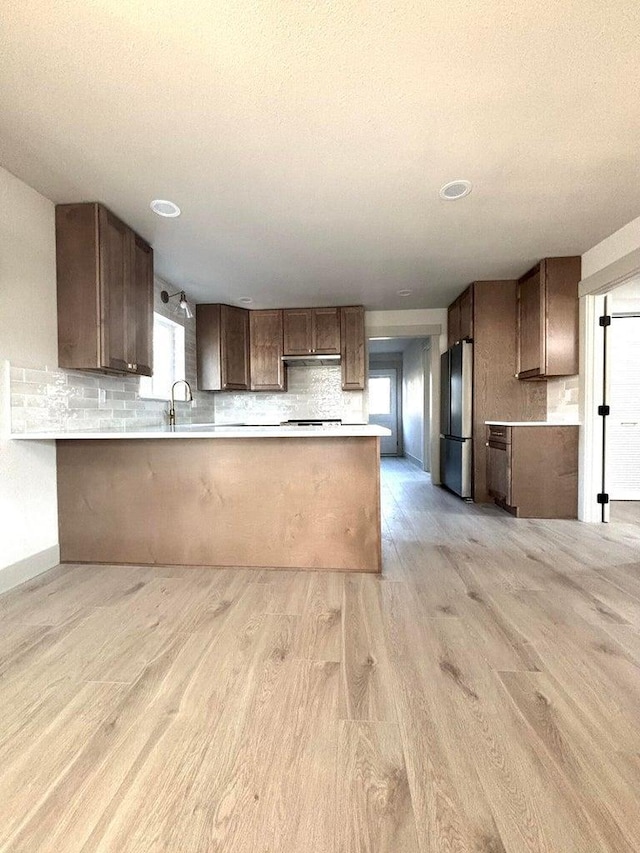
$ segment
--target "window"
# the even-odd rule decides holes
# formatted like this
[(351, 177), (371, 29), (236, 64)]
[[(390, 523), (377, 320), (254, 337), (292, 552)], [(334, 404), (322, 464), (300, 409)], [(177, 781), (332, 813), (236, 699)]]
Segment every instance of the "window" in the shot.
[[(169, 400), (171, 393), (171, 386), (176, 380), (185, 378), (185, 330), (183, 326), (157, 313), (154, 313), (153, 338), (153, 357), (154, 361), (152, 377), (141, 377), (139, 394), (142, 398)], [(176, 399), (181, 400), (186, 399), (186, 388), (182, 385), (176, 388)]]
[(369, 411), (371, 415), (387, 415), (391, 413), (391, 378), (387, 376), (382, 376), (378, 377), (369, 377)]

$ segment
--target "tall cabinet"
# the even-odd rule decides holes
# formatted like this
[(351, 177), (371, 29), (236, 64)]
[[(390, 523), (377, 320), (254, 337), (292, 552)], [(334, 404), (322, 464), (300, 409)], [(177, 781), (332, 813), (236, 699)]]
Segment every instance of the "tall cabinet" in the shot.
[(492, 500), (487, 488), (487, 450), (485, 421), (503, 419), (518, 421), (544, 420), (546, 416), (546, 388), (544, 383), (519, 382), (515, 375), (517, 335), (517, 281), (513, 280), (475, 281), (449, 308), (449, 318), (454, 317), (453, 335), (449, 329), (449, 339), (451, 344), (463, 339), (473, 340), (473, 499), (478, 503)]

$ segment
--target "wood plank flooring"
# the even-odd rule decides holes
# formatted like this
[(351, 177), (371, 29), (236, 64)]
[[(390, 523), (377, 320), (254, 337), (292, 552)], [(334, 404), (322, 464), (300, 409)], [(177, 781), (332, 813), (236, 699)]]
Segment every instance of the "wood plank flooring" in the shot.
[(493, 507), (468, 505), (430, 484), (428, 477), (401, 460), (383, 462), (384, 576), (277, 571), (63, 565), (0, 598), (0, 852), (5, 853), (432, 853), (623, 853), (640, 850), (640, 526), (633, 517), (601, 527), (566, 521), (516, 520)]

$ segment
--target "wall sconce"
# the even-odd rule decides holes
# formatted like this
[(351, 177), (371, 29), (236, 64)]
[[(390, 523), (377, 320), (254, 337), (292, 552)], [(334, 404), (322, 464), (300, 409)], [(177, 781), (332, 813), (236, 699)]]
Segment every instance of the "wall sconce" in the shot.
[(194, 314), (188, 302), (184, 291), (179, 291), (170, 295), (166, 290), (162, 290), (160, 295), (163, 303), (167, 304), (172, 297), (179, 296), (179, 308), (183, 311), (186, 318), (189, 319), (193, 318)]

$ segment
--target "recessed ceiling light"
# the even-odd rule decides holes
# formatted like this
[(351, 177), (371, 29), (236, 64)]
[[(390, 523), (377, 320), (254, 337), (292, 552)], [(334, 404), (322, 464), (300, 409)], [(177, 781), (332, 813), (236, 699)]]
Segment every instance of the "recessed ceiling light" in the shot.
[(251, 304), (254, 300), (250, 297), (240, 297), (237, 301), (243, 304)]
[(472, 185), (470, 181), (466, 180), (454, 180), (441, 187), (439, 194), (442, 199), (449, 200), (456, 200), (466, 196), (472, 191)]
[(403, 297), (407, 297), (411, 295), (412, 294), (412, 290), (408, 289), (402, 289), (397, 292), (399, 296)]
[(150, 203), (150, 207), (154, 213), (162, 217), (169, 218), (175, 218), (181, 215), (181, 209), (174, 203), (168, 200), (156, 199)]

